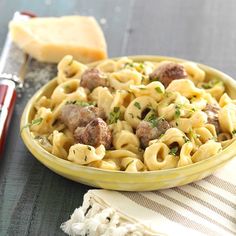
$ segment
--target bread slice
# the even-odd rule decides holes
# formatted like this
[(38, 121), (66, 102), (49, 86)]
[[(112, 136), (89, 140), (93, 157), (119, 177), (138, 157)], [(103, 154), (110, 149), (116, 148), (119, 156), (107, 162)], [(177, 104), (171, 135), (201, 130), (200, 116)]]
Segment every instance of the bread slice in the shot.
[(77, 60), (83, 63), (88, 63), (94, 61), (103, 59), (107, 57), (107, 50), (105, 38), (101, 29), (95, 18), (83, 16), (64, 16), (62, 17), (41, 17), (17, 21), (11, 21), (9, 25), (11, 37), (18, 46), (34, 58), (40, 61), (57, 63), (66, 55), (72, 55)]

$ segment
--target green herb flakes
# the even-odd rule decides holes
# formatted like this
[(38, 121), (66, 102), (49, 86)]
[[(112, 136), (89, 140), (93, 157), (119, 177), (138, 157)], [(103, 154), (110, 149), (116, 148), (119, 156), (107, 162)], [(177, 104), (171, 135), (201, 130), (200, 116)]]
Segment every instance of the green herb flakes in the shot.
[(140, 110), (141, 110), (141, 106), (139, 102), (135, 102), (134, 105), (136, 107)]
[(65, 85), (64, 88), (65, 91), (68, 92), (70, 91), (70, 86), (69, 85)]
[(233, 130), (232, 133), (232, 135), (235, 135), (236, 134), (236, 130)]
[(199, 134), (195, 133), (194, 133), (192, 130), (190, 134), (192, 138), (197, 139), (201, 137)]
[(142, 71), (144, 68), (145, 68), (142, 62), (141, 64), (140, 62), (139, 67)]
[(172, 155), (176, 156), (178, 151), (178, 147), (177, 146), (172, 148), (171, 147), (169, 154)]
[(176, 105), (175, 110), (175, 118), (179, 118), (181, 114), (180, 107), (179, 105)]
[(188, 138), (185, 136), (183, 136), (183, 139), (185, 143), (186, 143), (190, 142), (189, 138)]
[(134, 63), (125, 63), (124, 67), (134, 67)]
[(154, 76), (150, 78), (152, 82), (153, 81), (159, 81), (160, 77), (159, 79), (159, 76)]
[(77, 105), (83, 107), (90, 106), (94, 105), (93, 106), (97, 104), (94, 102), (88, 102), (82, 101), (74, 100), (72, 101), (68, 101), (67, 100), (66, 105), (71, 104)]
[(120, 108), (118, 107), (114, 107), (113, 111), (116, 113), (118, 113), (120, 110)]
[(44, 119), (40, 117), (40, 118), (35, 119), (30, 122), (32, 123), (29, 123), (26, 125), (22, 127), (21, 132), (24, 130), (22, 129), (29, 128), (32, 126), (41, 124), (41, 123), (43, 120)]
[(163, 94), (163, 92), (160, 87), (156, 87), (155, 89), (157, 93)]
[(220, 83), (221, 83), (223, 82), (218, 79), (214, 79), (212, 80), (211, 80), (208, 82), (202, 84), (202, 88), (206, 89), (210, 89), (214, 87), (216, 85)]
[(156, 115), (155, 114), (151, 114), (151, 115), (145, 117), (145, 120), (150, 123), (151, 123), (151, 124), (153, 128), (157, 126), (158, 122), (158, 119)]
[(120, 108), (118, 107), (114, 107), (112, 112), (110, 112), (108, 121), (110, 125), (111, 124), (116, 123), (120, 116), (121, 112), (120, 113)]
[(157, 117), (156, 114), (152, 113), (151, 114), (146, 116), (144, 120), (150, 123), (152, 126), (154, 128), (158, 126), (159, 122), (163, 122), (166, 120), (162, 117)]
[(141, 87), (138, 89), (142, 90), (146, 90), (148, 88), (144, 87)]

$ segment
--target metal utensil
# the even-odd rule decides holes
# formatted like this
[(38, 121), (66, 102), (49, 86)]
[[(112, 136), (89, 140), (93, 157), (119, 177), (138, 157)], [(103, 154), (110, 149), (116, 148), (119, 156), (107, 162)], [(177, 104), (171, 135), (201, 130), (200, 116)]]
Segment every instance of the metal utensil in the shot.
[[(29, 63), (30, 57), (26, 54), (22, 52), (23, 62), (14, 67), (16, 69), (10, 73), (4, 69), (7, 67), (7, 60), (12, 43), (11, 39), (9, 34), (8, 34), (3, 50), (0, 61), (0, 156), (1, 156), (6, 138), (7, 132), (13, 112), (16, 99), (16, 90), (22, 88), (26, 71), (27, 66)], [(28, 18), (33, 17), (31, 13), (24, 12), (22, 13), (16, 12), (14, 15), (13, 20), (19, 20)]]

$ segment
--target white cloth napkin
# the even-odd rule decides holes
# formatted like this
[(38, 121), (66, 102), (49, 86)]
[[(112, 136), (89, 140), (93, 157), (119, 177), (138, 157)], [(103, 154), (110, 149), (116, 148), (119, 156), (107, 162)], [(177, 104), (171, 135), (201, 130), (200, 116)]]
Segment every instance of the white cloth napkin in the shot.
[(200, 181), (183, 186), (170, 189), (148, 192), (122, 192), (103, 190), (90, 190), (84, 197), (84, 202), (82, 206), (76, 209), (67, 222), (63, 223), (61, 227), (64, 232), (70, 235), (95, 236), (125, 236), (130, 235), (134, 236), (149, 235), (166, 235), (175, 236), (179, 235), (198, 236), (202, 235), (213, 236), (225, 236), (236, 235), (236, 157), (225, 166), (214, 174)]

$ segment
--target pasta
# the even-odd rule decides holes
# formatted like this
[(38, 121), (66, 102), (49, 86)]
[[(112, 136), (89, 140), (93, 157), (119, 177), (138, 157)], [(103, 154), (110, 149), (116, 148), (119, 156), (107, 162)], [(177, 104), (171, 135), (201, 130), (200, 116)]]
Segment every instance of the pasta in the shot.
[(54, 91), (51, 97), (52, 101), (56, 104), (60, 104), (63, 101), (78, 100), (82, 101), (86, 101), (87, 100), (87, 96), (84, 88), (80, 87), (79, 84), (79, 80), (77, 79), (72, 79), (60, 84), (59, 84), (57, 88)]
[(180, 157), (178, 162), (177, 167), (180, 167), (188, 165), (193, 163), (191, 153), (193, 150), (193, 144), (190, 142), (188, 142), (184, 144), (181, 149), (180, 153)]
[(63, 58), (58, 65), (58, 76), (57, 78), (58, 84), (65, 82), (73, 78), (74, 79), (79, 79), (82, 74), (87, 68), (88, 67), (83, 64), (82, 64), (77, 61), (73, 60), (73, 57), (68, 55)]
[(233, 133), (236, 129), (236, 105), (230, 103), (224, 106), (224, 107), (220, 109), (219, 114), (219, 121), (223, 132)]
[(75, 144), (71, 146), (69, 151), (68, 160), (80, 164), (88, 164), (94, 161), (102, 160), (105, 155), (105, 147), (102, 145), (98, 146), (100, 147), (95, 148), (91, 146), (82, 144)]
[(151, 109), (155, 110), (157, 106), (157, 104), (154, 99), (148, 96), (143, 96), (135, 98), (131, 103), (130, 103), (125, 112), (124, 119), (134, 128), (136, 128), (141, 121), (142, 119), (142, 114), (145, 109)]
[(178, 160), (175, 156), (170, 154), (170, 150), (168, 146), (166, 144), (159, 142), (158, 143), (154, 143), (147, 147), (144, 153), (144, 162), (147, 166), (149, 170), (156, 170), (167, 169), (176, 167)]
[(52, 146), (52, 154), (53, 154), (61, 158), (66, 159), (67, 159), (68, 154), (68, 150), (71, 145), (73, 145), (73, 139), (69, 137), (68, 137), (63, 133), (56, 130), (53, 131)]
[(213, 78), (193, 62), (183, 62), (179, 63), (170, 61), (152, 62), (138, 62), (126, 57), (116, 60), (109, 59), (100, 63), (92, 68), (75, 61), (72, 56), (65, 56), (58, 65), (57, 85), (50, 96), (41, 96), (35, 104), (35, 116), (29, 126), (35, 140), (47, 151), (60, 158), (82, 165), (106, 170), (131, 172), (152, 171), (183, 167), (213, 157), (223, 149), (228, 147), (235, 139), (236, 131), (236, 101), (229, 96), (223, 82), (218, 78)]

